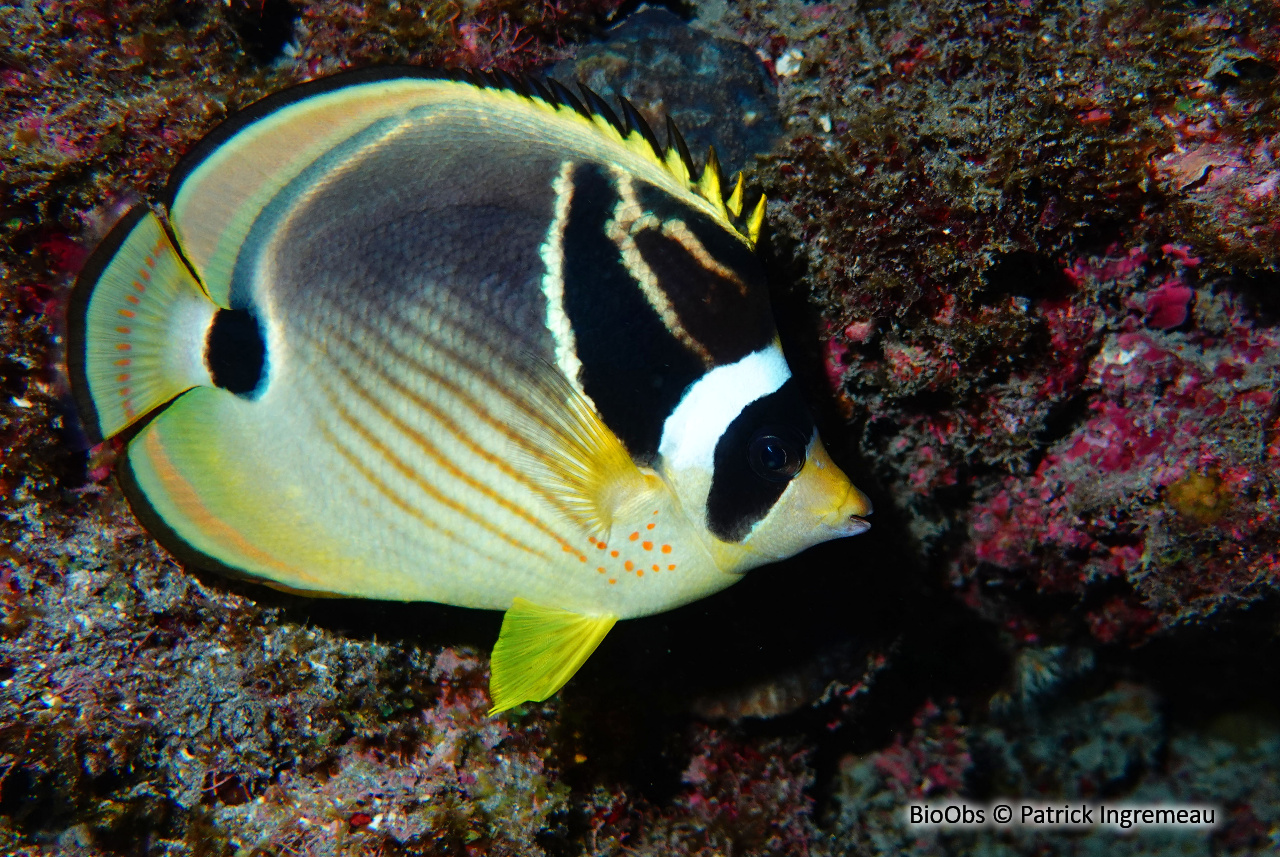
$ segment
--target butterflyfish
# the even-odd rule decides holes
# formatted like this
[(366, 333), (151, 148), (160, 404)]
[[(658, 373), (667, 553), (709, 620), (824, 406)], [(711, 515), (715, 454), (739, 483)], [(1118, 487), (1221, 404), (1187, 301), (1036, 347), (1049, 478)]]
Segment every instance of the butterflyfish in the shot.
[(297, 86), (252, 105), (217, 127), (177, 166), (162, 200), (133, 208), (103, 241), (76, 282), (68, 315), (68, 370), (90, 438), (127, 437), (116, 471), (136, 516), (169, 551), (191, 565), (237, 572), (289, 591), (446, 604), (506, 611), (491, 659), (492, 712), (551, 697), (575, 673), (618, 620), (666, 611), (729, 587), (748, 570), (867, 528), (870, 503), (826, 454), (779, 343), (758, 252), (766, 203), (744, 204), (744, 182), (724, 183), (712, 149), (700, 171), (671, 123), (664, 147), (629, 103), (618, 112), (589, 90), (580, 97), (559, 84), (395, 69), (348, 73)]

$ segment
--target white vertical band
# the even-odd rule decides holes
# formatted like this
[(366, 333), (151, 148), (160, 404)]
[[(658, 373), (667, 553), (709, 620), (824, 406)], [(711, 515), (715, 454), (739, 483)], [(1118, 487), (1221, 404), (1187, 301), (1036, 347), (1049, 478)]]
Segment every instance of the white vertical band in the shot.
[(692, 384), (665, 423), (659, 449), (665, 467), (671, 470), (682, 470), (696, 467), (711, 471), (713, 467), (715, 447), (721, 437), (746, 406), (760, 398), (777, 391), (792, 375), (779, 346), (775, 343), (750, 354), (735, 363), (717, 367)]

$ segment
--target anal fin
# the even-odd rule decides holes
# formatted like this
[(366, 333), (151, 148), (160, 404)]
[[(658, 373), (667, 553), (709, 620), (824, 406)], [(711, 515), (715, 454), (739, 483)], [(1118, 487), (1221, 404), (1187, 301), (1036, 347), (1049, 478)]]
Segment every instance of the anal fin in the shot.
[(572, 677), (605, 637), (617, 620), (615, 615), (590, 616), (559, 609), (544, 607), (516, 597), (512, 607), (505, 613), (499, 637), (492, 652), (490, 687), (492, 703), (490, 715), (509, 709), (526, 701), (542, 701), (554, 694)]

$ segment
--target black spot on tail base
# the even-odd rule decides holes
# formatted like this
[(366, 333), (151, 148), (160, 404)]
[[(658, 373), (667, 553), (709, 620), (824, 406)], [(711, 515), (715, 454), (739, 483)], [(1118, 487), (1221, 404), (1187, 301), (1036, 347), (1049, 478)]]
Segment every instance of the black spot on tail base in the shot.
[(265, 340), (258, 320), (250, 311), (242, 309), (220, 309), (215, 315), (206, 338), (205, 361), (215, 385), (241, 396), (251, 396), (263, 380), (266, 361)]

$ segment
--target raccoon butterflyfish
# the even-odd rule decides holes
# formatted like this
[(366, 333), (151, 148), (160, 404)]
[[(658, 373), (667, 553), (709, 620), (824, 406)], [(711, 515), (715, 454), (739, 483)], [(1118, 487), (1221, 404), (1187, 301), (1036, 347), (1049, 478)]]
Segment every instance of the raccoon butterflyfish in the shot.
[(622, 103), (622, 119), (590, 91), (581, 100), (561, 85), (380, 69), (346, 74), (291, 88), (245, 109), (209, 134), (176, 169), (161, 207), (134, 207), (97, 250), (78, 280), (69, 312), (68, 367), (87, 430), (96, 440), (126, 433), (118, 474), (136, 515), (173, 554), (194, 565), (233, 571), (291, 591), (449, 604), (506, 611), (492, 657), (493, 712), (555, 694), (619, 620), (665, 611), (726, 588), (747, 571), (820, 542), (865, 531), (869, 502), (827, 456), (778, 343), (762, 266), (755, 253), (765, 201), (744, 208), (741, 177), (726, 197), (713, 151), (698, 176), (673, 125), (663, 148), (632, 106)]

